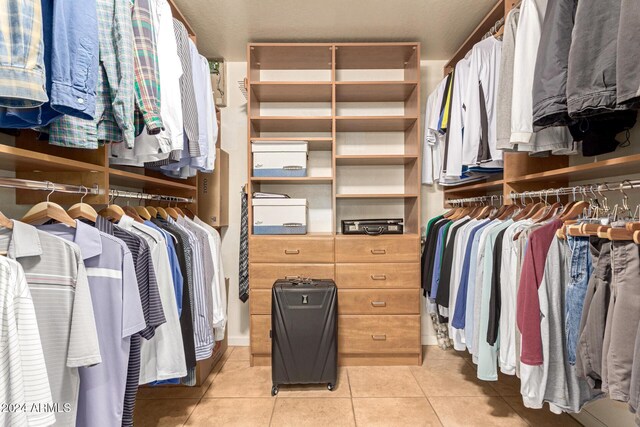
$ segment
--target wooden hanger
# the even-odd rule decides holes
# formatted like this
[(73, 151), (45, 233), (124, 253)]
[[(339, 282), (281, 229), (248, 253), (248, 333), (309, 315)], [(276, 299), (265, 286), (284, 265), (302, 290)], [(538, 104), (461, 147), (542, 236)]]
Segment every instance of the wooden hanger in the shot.
[(179, 216), (178, 212), (175, 209), (171, 207), (167, 207), (165, 210), (169, 216), (175, 220), (177, 220)]
[(0, 227), (3, 227), (9, 229), (13, 229), (13, 222), (8, 218), (1, 212), (0, 213)]
[(155, 207), (155, 208), (162, 219), (167, 220), (167, 219), (169, 216), (166, 210), (163, 208), (159, 206), (157, 207)]
[(47, 196), (47, 201), (39, 203), (32, 207), (24, 216), (21, 221), (28, 224), (37, 225), (43, 224), (50, 220), (53, 220), (73, 228), (76, 228), (76, 223), (74, 219), (70, 217), (64, 209), (59, 205), (49, 201), (50, 197), (55, 191), (55, 184), (52, 191)]
[(185, 206), (184, 211), (186, 211), (186, 215), (185, 216), (191, 219), (193, 219), (197, 216), (188, 208), (186, 207)]
[(634, 234), (634, 241), (636, 244), (640, 244), (640, 231), (635, 231)]
[(136, 206), (134, 209), (140, 217), (146, 220), (150, 220), (152, 216), (148, 209), (143, 206)]
[(125, 214), (124, 210), (118, 205), (112, 204), (103, 209), (99, 213), (99, 215), (108, 219), (111, 220), (119, 221)]
[(560, 219), (564, 221), (573, 220), (583, 214), (584, 210), (589, 207), (589, 203), (585, 201), (581, 201), (577, 202), (572, 202), (571, 206), (567, 206), (562, 214), (561, 213)]
[(127, 215), (133, 218), (136, 222), (140, 223), (144, 223), (144, 220), (141, 218), (136, 209), (130, 206), (124, 206), (123, 209)]
[(177, 211), (177, 213), (183, 217), (187, 217), (186, 216), (182, 210), (178, 207), (177, 206), (173, 208)]
[(81, 198), (80, 202), (70, 207), (67, 212), (71, 218), (76, 219), (86, 219), (90, 221), (95, 222), (97, 218), (98, 214), (93, 207), (83, 202), (84, 199), (88, 193), (88, 188), (82, 186), (85, 190), (85, 192)]
[(498, 219), (503, 221), (508, 219), (514, 213), (519, 209), (516, 205), (508, 205), (504, 210), (501, 215), (499, 215), (497, 219)]
[(146, 206), (146, 209), (149, 213), (151, 217), (151, 218), (155, 218), (158, 216), (158, 212), (155, 207), (150, 206)]

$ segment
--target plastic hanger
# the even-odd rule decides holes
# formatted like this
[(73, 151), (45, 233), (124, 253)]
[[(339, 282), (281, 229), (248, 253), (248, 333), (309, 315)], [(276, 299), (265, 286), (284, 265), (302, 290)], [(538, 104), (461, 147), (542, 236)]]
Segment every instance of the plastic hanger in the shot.
[(64, 209), (59, 205), (50, 201), (50, 197), (55, 191), (55, 185), (47, 181), (47, 188), (52, 184), (52, 191), (47, 196), (46, 202), (39, 203), (32, 207), (24, 216), (21, 221), (28, 224), (37, 225), (43, 224), (50, 220), (53, 220), (73, 228), (76, 228), (76, 223), (74, 219), (70, 217)]
[(98, 214), (93, 207), (83, 202), (89, 190), (87, 187), (83, 186), (82, 187), (85, 191), (81, 198), (80, 202), (71, 206), (67, 212), (71, 218), (76, 219), (86, 219), (90, 221), (95, 222), (97, 218)]

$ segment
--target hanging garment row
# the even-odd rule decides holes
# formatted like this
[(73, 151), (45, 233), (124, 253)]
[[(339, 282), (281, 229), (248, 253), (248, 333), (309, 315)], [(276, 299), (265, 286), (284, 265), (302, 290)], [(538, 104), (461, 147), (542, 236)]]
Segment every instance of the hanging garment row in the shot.
[(0, 14), (11, 17), (12, 27), (8, 39), (3, 40), (4, 50), (13, 54), (0, 57), (0, 128), (32, 128), (41, 131), (41, 138), (54, 145), (77, 148), (96, 149), (100, 144), (109, 143), (111, 164), (145, 167), (158, 170), (171, 177), (184, 178), (195, 176), (198, 170), (209, 172), (213, 170), (218, 129), (208, 61), (198, 51), (182, 23), (172, 17), (170, 5), (164, 0), (101, 0), (85, 2), (80, 5), (70, 2), (55, 3), (50, 0), (9, 1), (2, 4)]
[[(555, 2), (544, 0), (523, 0), (519, 8), (512, 9), (506, 18), (501, 40), (495, 37), (488, 37), (476, 44), (429, 96), (426, 105), (423, 177), (424, 184), (455, 185), (485, 178), (491, 166), (499, 166), (503, 151), (527, 152), (533, 156), (581, 154), (591, 156), (612, 152), (622, 143), (615, 136), (634, 127), (640, 102), (640, 68), (634, 59), (640, 54), (639, 34), (635, 25), (640, 14), (640, 5), (632, 1), (605, 1)], [(594, 26), (604, 30), (596, 37), (591, 33)]]
[(0, 392), (2, 402), (24, 402), (30, 406), (28, 411), (0, 412), (0, 425), (114, 426), (132, 424), (138, 384), (195, 384), (195, 362), (211, 357), (216, 342), (224, 338), (226, 322), (226, 294), (219, 233), (198, 218), (185, 216), (180, 208), (108, 206), (98, 214), (90, 205), (80, 202), (67, 211), (48, 200), (33, 207), (19, 222), (0, 216), (0, 276), (0, 294), (11, 296), (2, 299), (3, 311), (1, 332), (8, 345), (0, 360), (7, 385)]
[[(547, 191), (544, 200), (523, 205), (462, 207), (429, 220), (422, 260), (422, 286), (441, 346), (469, 352), (477, 368), (477, 378), (488, 381), (498, 381), (498, 372), (520, 377), (523, 402), (528, 408), (541, 408), (546, 401), (554, 412), (578, 412), (588, 402), (606, 396), (627, 403), (634, 413), (638, 408), (640, 375), (640, 290), (636, 286), (640, 269), (640, 217), (629, 209), (626, 193), (621, 204), (611, 209), (601, 192), (614, 190), (615, 186), (598, 186), (596, 190), (589, 188), (593, 196), (590, 201), (575, 201), (564, 206), (560, 201), (560, 191)], [(640, 183), (627, 183), (618, 188), (640, 188)], [(549, 204), (546, 199), (556, 197), (556, 203)], [(513, 195), (517, 202), (521, 195)]]

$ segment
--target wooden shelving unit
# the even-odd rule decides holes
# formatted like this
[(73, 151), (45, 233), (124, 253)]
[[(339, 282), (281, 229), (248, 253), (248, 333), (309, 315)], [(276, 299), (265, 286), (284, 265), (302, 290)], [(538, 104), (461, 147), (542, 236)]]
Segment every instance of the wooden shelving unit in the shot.
[[(270, 354), (270, 287), (277, 278), (294, 277), (333, 278), (338, 283), (342, 307), (339, 331), (340, 364), (418, 364), (421, 360), (419, 308), (420, 210), (420, 49), (418, 43), (254, 43), (247, 47), (248, 153), (253, 141), (309, 141), (308, 177), (298, 178), (272, 178), (252, 177), (252, 155), (248, 159), (250, 206), (252, 191), (275, 191), (307, 198), (309, 207), (309, 232), (302, 236), (267, 236), (250, 234), (251, 363), (255, 365), (269, 364)], [(405, 235), (365, 236), (341, 235), (340, 221), (344, 219), (381, 217), (376, 205), (385, 210), (382, 216), (405, 219)], [(372, 311), (367, 301), (383, 298), (375, 292), (381, 287), (387, 287), (389, 296), (403, 288), (415, 288), (407, 308)], [(384, 283), (371, 281), (372, 274), (389, 279)], [(385, 334), (385, 341), (372, 341), (372, 335)], [(377, 314), (386, 315), (384, 328)], [(416, 327), (394, 328), (407, 322)], [(298, 116), (280, 115), (285, 113), (301, 111)], [(358, 302), (348, 303), (357, 294)], [(269, 103), (279, 103), (275, 110)], [(250, 207), (249, 223), (253, 223)]]

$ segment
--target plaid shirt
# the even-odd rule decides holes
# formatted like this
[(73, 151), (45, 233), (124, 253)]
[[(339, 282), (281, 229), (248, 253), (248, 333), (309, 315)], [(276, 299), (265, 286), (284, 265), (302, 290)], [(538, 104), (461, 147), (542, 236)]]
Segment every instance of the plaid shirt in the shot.
[(154, 25), (150, 7), (149, 0), (137, 0), (132, 2), (132, 19), (135, 51), (134, 60), (135, 79), (136, 111), (135, 122), (137, 135), (141, 132), (144, 125), (146, 125), (148, 133), (153, 135), (159, 133), (163, 128), (160, 110), (161, 105), (158, 63)]
[(96, 93), (96, 111), (95, 120), (86, 120), (65, 116), (51, 125), (49, 129), (50, 136), (49, 144), (68, 147), (93, 149), (98, 148), (99, 142), (118, 142), (123, 141), (132, 148), (135, 136), (134, 127), (134, 55), (130, 0), (97, 0), (97, 13), (98, 19), (100, 68)]
[(48, 101), (48, 97), (45, 88), (46, 81), (44, 59), (43, 26), (40, 0), (2, 0), (0, 4), (0, 56), (0, 107), (12, 107), (23, 108), (36, 107)]

